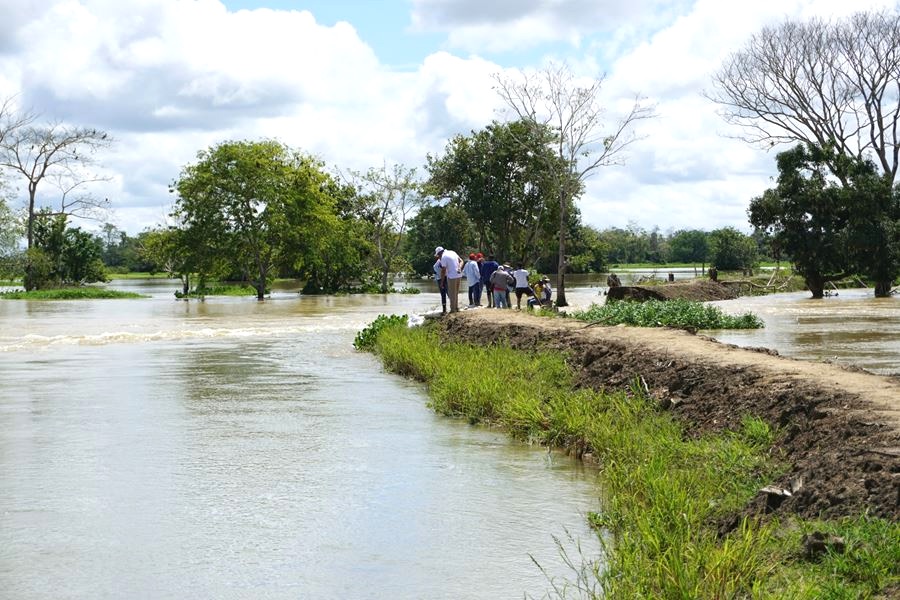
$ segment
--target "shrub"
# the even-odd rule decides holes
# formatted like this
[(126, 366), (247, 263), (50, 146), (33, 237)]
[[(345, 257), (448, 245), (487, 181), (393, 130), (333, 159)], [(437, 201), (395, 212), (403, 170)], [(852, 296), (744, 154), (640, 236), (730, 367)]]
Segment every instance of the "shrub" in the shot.
[(370, 350), (374, 348), (377, 337), (382, 330), (389, 327), (401, 325), (405, 327), (408, 322), (408, 315), (387, 315), (381, 314), (375, 320), (362, 330), (356, 334), (353, 344), (357, 350)]

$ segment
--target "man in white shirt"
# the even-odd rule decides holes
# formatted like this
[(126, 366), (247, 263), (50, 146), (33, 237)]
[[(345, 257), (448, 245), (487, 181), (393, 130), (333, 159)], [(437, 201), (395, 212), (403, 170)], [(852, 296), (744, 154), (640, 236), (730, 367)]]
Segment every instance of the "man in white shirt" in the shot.
[(526, 300), (534, 294), (528, 282), (528, 278), (529, 272), (524, 268), (522, 264), (518, 264), (516, 270), (512, 272), (515, 282), (515, 291), (517, 302), (517, 309), (521, 310), (521, 299), (524, 294), (526, 296)]
[(447, 291), (450, 301), (450, 313), (459, 312), (458, 299), (458, 295), (462, 274), (462, 261), (457, 253), (439, 246), (435, 248), (435, 256), (441, 264), (441, 277), (447, 282)]

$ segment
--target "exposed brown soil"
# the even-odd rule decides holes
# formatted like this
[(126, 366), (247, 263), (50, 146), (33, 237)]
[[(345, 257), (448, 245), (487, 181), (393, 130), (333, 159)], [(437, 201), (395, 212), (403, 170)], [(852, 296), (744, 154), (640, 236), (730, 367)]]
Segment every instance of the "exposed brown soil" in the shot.
[(697, 301), (709, 301), (733, 299), (738, 296), (735, 290), (719, 283), (706, 280), (697, 279), (687, 282), (675, 282), (649, 286), (624, 286), (608, 288), (608, 298), (616, 300), (629, 300), (644, 301), (652, 299), (663, 300), (683, 299)]
[(459, 341), (485, 343), (502, 338), (521, 349), (547, 348), (566, 351), (577, 372), (578, 385), (598, 389), (628, 388), (637, 378), (664, 409), (683, 422), (688, 436), (738, 429), (744, 415), (758, 416), (778, 430), (776, 450), (789, 469), (772, 487), (797, 490), (785, 498), (762, 491), (748, 511), (790, 512), (806, 517), (833, 517), (854, 515), (863, 511), (896, 521), (900, 515), (900, 380), (834, 365), (789, 359), (767, 350), (743, 349), (680, 330), (591, 326), (574, 320), (542, 318), (511, 310), (470, 310), (442, 319), (443, 335)]

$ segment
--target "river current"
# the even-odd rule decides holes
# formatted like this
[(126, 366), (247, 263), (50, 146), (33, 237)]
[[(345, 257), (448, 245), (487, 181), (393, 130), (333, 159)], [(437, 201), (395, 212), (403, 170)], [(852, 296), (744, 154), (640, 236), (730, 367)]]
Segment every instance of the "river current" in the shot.
[(150, 295), (138, 300), (46, 302), (0, 301), (0, 597), (13, 599), (104, 598), (501, 598), (542, 597), (550, 587), (547, 578), (570, 579), (553, 539), (573, 535), (592, 559), (601, 553), (595, 535), (586, 527), (585, 512), (599, 507), (595, 472), (564, 456), (510, 441), (504, 434), (432, 414), (423, 386), (384, 372), (376, 359), (351, 348), (354, 334), (381, 313), (420, 313), (436, 306), (436, 294), (373, 296), (309, 297), (280, 291), (261, 304), (250, 298), (212, 298), (204, 302), (174, 300), (171, 281), (117, 282), (112, 285)]
[[(585, 523), (585, 512), (600, 509), (595, 472), (559, 454), (509, 441), (504, 434), (432, 414), (423, 386), (384, 372), (376, 359), (351, 348), (354, 334), (381, 313), (417, 314), (437, 307), (437, 296), (425, 281), (420, 295), (307, 297), (282, 289), (260, 304), (251, 298), (211, 298), (204, 302), (174, 300), (175, 281), (115, 281), (111, 286), (148, 295), (138, 300), (47, 302), (0, 301), (0, 598), (513, 598), (545, 596), (552, 578), (560, 582), (574, 577), (560, 558), (555, 539), (577, 538), (586, 557), (599, 558), (599, 543)], [(775, 348), (784, 355), (856, 365), (881, 373), (900, 373), (900, 298), (874, 300), (870, 290), (841, 290), (839, 296), (813, 301), (803, 292), (717, 303), (728, 312), (754, 311), (765, 320), (765, 330), (708, 333), (727, 343)], [(602, 277), (570, 277), (569, 302), (579, 306), (602, 301)], [(581, 562), (573, 542), (563, 544)]]

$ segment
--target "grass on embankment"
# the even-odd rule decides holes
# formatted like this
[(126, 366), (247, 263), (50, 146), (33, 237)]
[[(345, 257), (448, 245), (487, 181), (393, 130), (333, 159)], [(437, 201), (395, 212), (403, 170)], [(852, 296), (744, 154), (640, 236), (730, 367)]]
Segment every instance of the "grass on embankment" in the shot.
[(572, 317), (579, 320), (606, 325), (617, 325), (621, 324), (645, 327), (669, 327), (703, 329), (755, 329), (765, 326), (760, 318), (749, 312), (739, 316), (727, 315), (717, 307), (699, 302), (680, 299), (666, 301), (650, 300), (643, 302), (622, 301), (608, 302), (603, 305), (592, 304), (587, 310), (571, 312)]
[(82, 300), (105, 299), (136, 298), (143, 298), (143, 295), (131, 292), (126, 292), (93, 287), (78, 287), (76, 288), (67, 288), (25, 291), (20, 290), (0, 293), (0, 299), (31, 300)]
[[(900, 526), (864, 517), (854, 521), (811, 523), (792, 520), (787, 524), (746, 520), (724, 538), (717, 534), (716, 523), (744, 507), (762, 485), (773, 478), (780, 468), (768, 458), (774, 435), (764, 422), (747, 415), (739, 432), (697, 440), (686, 440), (681, 427), (666, 414), (660, 414), (640, 391), (605, 393), (573, 388), (573, 374), (560, 353), (528, 353), (501, 346), (473, 346), (439, 341), (437, 332), (426, 327), (406, 328), (401, 318), (380, 318), (376, 330), (362, 331), (355, 345), (375, 351), (390, 370), (428, 383), (431, 406), (439, 413), (504, 428), (515, 438), (594, 455), (601, 467), (602, 505), (590, 521), (603, 530), (607, 556), (595, 570), (604, 598), (863, 598), (899, 581)], [(829, 554), (815, 562), (804, 558), (799, 550), (801, 535), (813, 529), (841, 534), (848, 544), (845, 554)]]

